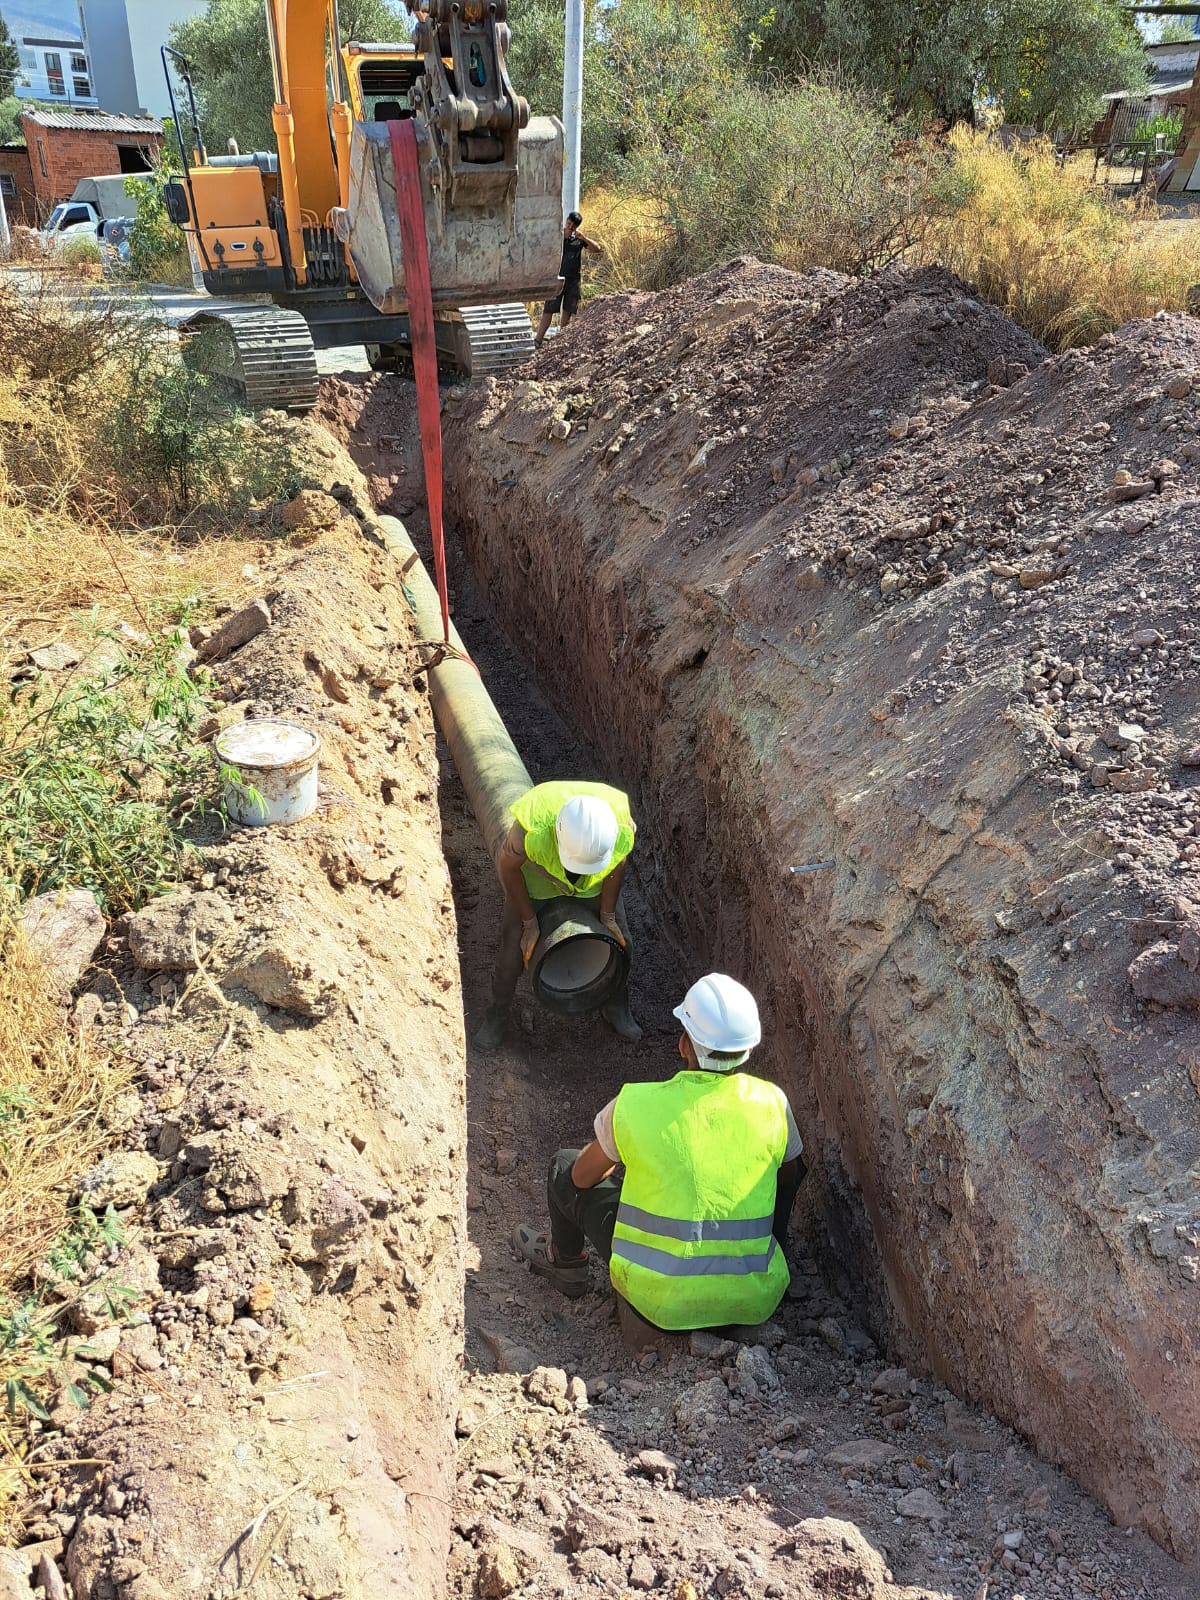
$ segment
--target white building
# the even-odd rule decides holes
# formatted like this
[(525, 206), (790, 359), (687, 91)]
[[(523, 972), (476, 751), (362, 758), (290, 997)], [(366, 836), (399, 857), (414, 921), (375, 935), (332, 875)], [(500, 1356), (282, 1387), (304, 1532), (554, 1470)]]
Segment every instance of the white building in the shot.
[(206, 0), (78, 0), (81, 29), (86, 52), (91, 61), (96, 95), (105, 112), (163, 118), (171, 113), (160, 53), (161, 46), (169, 42), (171, 25), (191, 18), (205, 9)]
[(20, 67), (15, 89), (16, 97), (95, 109), (98, 104), (86, 47), (82, 37), (49, 27), (37, 32), (18, 36), (16, 40), (20, 56)]

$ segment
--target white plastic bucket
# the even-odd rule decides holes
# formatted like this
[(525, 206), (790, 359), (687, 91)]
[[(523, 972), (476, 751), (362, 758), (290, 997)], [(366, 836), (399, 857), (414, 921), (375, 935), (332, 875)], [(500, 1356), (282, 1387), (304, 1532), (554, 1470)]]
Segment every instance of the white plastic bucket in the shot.
[(319, 738), (314, 732), (294, 722), (269, 720), (244, 720), (220, 733), (214, 743), (221, 764), (236, 770), (238, 779), (227, 778), (224, 785), (225, 804), (231, 819), (251, 826), (293, 822), (311, 815), (317, 803)]

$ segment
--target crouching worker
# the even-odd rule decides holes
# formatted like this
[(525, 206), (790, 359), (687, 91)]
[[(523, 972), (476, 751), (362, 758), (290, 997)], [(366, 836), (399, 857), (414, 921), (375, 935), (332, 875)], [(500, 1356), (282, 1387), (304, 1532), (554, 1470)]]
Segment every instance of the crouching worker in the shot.
[[(632, 849), (636, 832), (626, 795), (611, 786), (584, 781), (564, 780), (537, 784), (511, 806), (513, 825), (498, 855), (497, 870), (506, 897), (490, 1007), (473, 1043), (484, 1052), (494, 1051), (503, 1042), (516, 985), (523, 969), (527, 967), (541, 935), (534, 902), (569, 896), (584, 903), (625, 950), (630, 947), (620, 899), (627, 859)], [(629, 1009), (625, 983), (600, 1012), (621, 1038), (635, 1042), (643, 1036)]]
[(762, 1035), (757, 1008), (750, 991), (724, 974), (710, 974), (693, 985), (674, 1014), (684, 1026), (677, 1046), (685, 1068), (666, 1082), (629, 1084), (595, 1117), (595, 1139), (582, 1150), (561, 1150), (552, 1158), (548, 1182), (549, 1236), (522, 1225), (513, 1234), (513, 1247), (534, 1271), (572, 1299), (586, 1293), (589, 1283), (587, 1242), (608, 1262), (611, 1284), (640, 1317), (660, 1329), (672, 1331), (759, 1324), (774, 1314), (790, 1279), (784, 1253), (789, 1217), (803, 1173), (800, 1136), (787, 1098), (781, 1089), (742, 1070)]

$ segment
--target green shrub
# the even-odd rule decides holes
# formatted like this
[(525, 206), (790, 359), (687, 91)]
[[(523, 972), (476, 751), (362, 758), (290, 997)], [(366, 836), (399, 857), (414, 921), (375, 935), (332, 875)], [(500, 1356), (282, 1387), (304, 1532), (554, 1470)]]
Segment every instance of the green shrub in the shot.
[(135, 203), (135, 222), (129, 237), (129, 265), (134, 277), (142, 280), (163, 278), (164, 274), (178, 282), (178, 264), (181, 257), (188, 259), (184, 232), (167, 215), (164, 191), (167, 185), (181, 170), (177, 149), (174, 125), (169, 118), (164, 121), (164, 140), (158, 163), (151, 172), (126, 178), (125, 192)]
[(177, 879), (184, 843), (176, 820), (205, 798), (215, 776), (208, 753), (192, 747), (192, 735), (205, 706), (202, 692), (179, 659), (186, 640), (181, 628), (134, 643), (121, 643), (114, 634), (99, 637), (113, 664), (95, 678), (76, 674), (55, 688), (43, 677), (16, 689), (0, 715), (0, 887), (10, 902), (66, 885), (88, 887), (112, 914), (137, 906)]
[(924, 225), (932, 207), (942, 160), (926, 140), (901, 141), (901, 133), (864, 94), (833, 80), (816, 80), (787, 89), (737, 88), (713, 105), (709, 117), (675, 131), (673, 143), (648, 143), (630, 166), (634, 188), (657, 201), (662, 242), (649, 286), (662, 286), (744, 252), (799, 270), (820, 266), (855, 274), (880, 266), (904, 253)]
[(1173, 154), (1178, 144), (1183, 125), (1183, 113), (1161, 114), (1153, 118), (1139, 122), (1127, 137), (1128, 141), (1124, 151), (1125, 160), (1140, 159), (1148, 145), (1153, 155), (1156, 136), (1163, 136), (1163, 147), (1168, 155)]
[(168, 515), (209, 514), (223, 521), (236, 516), (258, 497), (295, 491), (283, 448), (234, 404), (230, 385), (217, 374), (226, 356), (222, 337), (214, 332), (189, 341), (184, 361), (164, 338), (149, 335), (133, 342), (111, 366), (111, 384), (100, 432), (112, 465), (141, 504), (158, 504)]

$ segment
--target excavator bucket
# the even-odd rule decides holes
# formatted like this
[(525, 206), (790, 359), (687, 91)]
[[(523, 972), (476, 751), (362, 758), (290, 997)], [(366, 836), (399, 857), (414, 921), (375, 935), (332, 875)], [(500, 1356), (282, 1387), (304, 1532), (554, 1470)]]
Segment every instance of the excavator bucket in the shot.
[[(557, 293), (562, 241), (563, 128), (556, 117), (535, 117), (520, 131), (515, 174), (506, 189), (478, 192), (447, 182), (426, 123), (417, 120), (416, 131), (434, 307), (467, 307), (544, 298)], [(388, 123), (355, 122), (351, 138), (349, 206), (336, 216), (338, 231), (348, 247), (362, 289), (380, 313), (404, 314), (408, 308), (392, 146)]]

